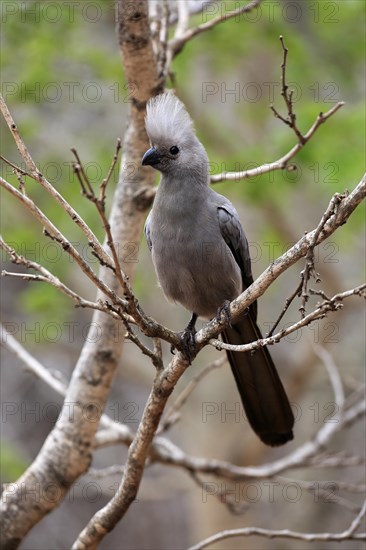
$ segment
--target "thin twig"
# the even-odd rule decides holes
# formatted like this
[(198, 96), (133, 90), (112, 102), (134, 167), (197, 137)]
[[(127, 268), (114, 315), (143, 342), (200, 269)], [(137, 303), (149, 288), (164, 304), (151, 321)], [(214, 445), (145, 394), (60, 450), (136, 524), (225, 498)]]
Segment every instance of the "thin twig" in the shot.
[(108, 467), (100, 469), (94, 468), (90, 468), (88, 471), (87, 475), (97, 479), (117, 475), (121, 476), (122, 475), (124, 471), (124, 467), (120, 465), (113, 465)]
[(314, 494), (321, 500), (328, 503), (333, 503), (343, 507), (352, 512), (359, 512), (359, 506), (355, 503), (337, 494), (336, 492), (342, 490), (352, 493), (364, 493), (366, 489), (366, 486), (362, 484), (350, 484), (340, 481), (309, 481), (295, 478), (291, 478), (280, 476), (276, 476), (271, 479), (275, 484), (277, 482), (282, 485), (294, 484), (310, 493)]
[(268, 337), (272, 336), (275, 330), (285, 314), (295, 297), (300, 295), (302, 286), (302, 280), (298, 285), (294, 292), (286, 299), (284, 307), (269, 333), (268, 332)]
[(309, 297), (307, 288), (310, 277), (314, 278), (316, 282), (320, 282), (319, 274), (315, 271), (314, 262), (315, 264), (314, 251), (318, 238), (330, 217), (336, 214), (337, 207), (347, 195), (346, 193), (342, 194), (336, 193), (332, 198), (313, 235), (311, 245), (310, 245), (305, 258), (305, 265), (304, 269), (301, 273), (301, 280), (302, 284), (301, 293), (301, 304), (300, 311), (303, 318), (306, 312), (306, 303)]
[(66, 395), (67, 385), (58, 379), (57, 379), (55, 375), (49, 371), (22, 346), (6, 329), (1, 323), (0, 326), (0, 338), (1, 344), (14, 354), (27, 366), (28, 370), (46, 383), (51, 388), (59, 394), (63, 396)]
[(204, 32), (213, 28), (217, 25), (230, 19), (244, 14), (249, 12), (258, 6), (261, 2), (261, 0), (251, 0), (249, 3), (230, 12), (225, 13), (195, 27), (187, 30), (179, 37), (175, 37), (170, 41), (169, 46), (171, 53), (171, 57), (174, 58), (183, 49), (184, 45), (194, 37)]
[(341, 378), (338, 369), (334, 360), (332, 356), (329, 352), (323, 345), (317, 344), (313, 342), (312, 345), (315, 353), (323, 362), (326, 368), (328, 375), (332, 382), (333, 390), (334, 390), (335, 402), (338, 408), (338, 413), (343, 410), (345, 403), (345, 394)]
[(287, 60), (288, 50), (284, 43), (283, 37), (281, 34), (280, 39), (283, 55), (283, 59), (281, 65), (281, 95), (285, 102), (287, 109), (287, 117), (281, 116), (272, 104), (270, 108), (276, 117), (278, 118), (292, 129), (296, 135), (300, 144), (304, 145), (306, 142), (304, 137), (300, 131), (297, 126), (296, 119), (296, 115), (293, 110), (293, 90), (289, 91), (289, 88), (286, 82), (286, 76)]
[(5, 163), (11, 167), (13, 168), (14, 172), (16, 172), (24, 176), (32, 177), (30, 174), (14, 164), (10, 161), (1, 155), (0, 154), (0, 159)]
[(74, 167), (75, 172), (81, 186), (83, 195), (95, 205), (104, 227), (107, 239), (107, 244), (111, 250), (113, 261), (113, 270), (117, 278), (126, 299), (129, 312), (135, 317), (136, 323), (138, 319), (141, 325), (145, 320), (141, 310), (138, 306), (137, 301), (129, 285), (128, 278), (121, 268), (110, 225), (105, 213), (105, 199), (104, 195), (105, 187), (108, 182), (117, 158), (118, 153), (121, 147), (119, 142), (117, 142), (116, 150), (111, 167), (105, 181), (106, 183), (102, 182), (100, 192), (100, 198), (97, 197), (83, 167), (83, 165), (77, 152), (73, 147), (72, 151), (77, 161)]
[(118, 160), (119, 153), (122, 147), (121, 140), (119, 137), (117, 140), (115, 152), (109, 169), (106, 176), (103, 180), (100, 186), (99, 202), (102, 206), (104, 212), (105, 209), (105, 195), (107, 186), (113, 173), (115, 167)]
[[(105, 199), (104, 195), (105, 187), (109, 180), (111, 173), (111, 169), (105, 180), (106, 183), (102, 182), (100, 190), (100, 195), (99, 199), (96, 195), (88, 177), (87, 176), (79, 156), (75, 148), (70, 151), (72, 151), (77, 161), (74, 165), (74, 170), (81, 186), (83, 195), (95, 205), (102, 222), (107, 238), (107, 244), (111, 251), (113, 259), (113, 270), (117, 277), (117, 278), (126, 297), (133, 299), (133, 295), (128, 283), (127, 276), (122, 271), (111, 231), (111, 227), (105, 214)], [(112, 170), (117, 160), (117, 154), (120, 149), (120, 142), (118, 142), (116, 152), (113, 159), (111, 168)]]
[(223, 349), (238, 352), (245, 352), (254, 351), (262, 347), (275, 344), (288, 335), (311, 323), (315, 320), (323, 318), (328, 311), (335, 311), (342, 307), (341, 301), (351, 296), (357, 295), (365, 298), (366, 283), (345, 292), (336, 294), (329, 300), (323, 302), (312, 312), (304, 317), (299, 321), (284, 329), (272, 336), (260, 339), (252, 343), (240, 345), (228, 344), (216, 339), (210, 339), (209, 344), (215, 347), (219, 350)]
[(249, 527), (222, 531), (203, 540), (188, 549), (189, 550), (200, 550), (219, 541), (242, 536), (250, 536), (255, 535), (270, 538), (286, 538), (302, 540), (309, 542), (316, 541), (332, 541), (355, 540), (366, 540), (366, 533), (360, 533), (356, 534), (355, 532), (360, 525), (363, 518), (366, 512), (366, 500), (358, 514), (347, 529), (338, 533), (304, 533), (292, 531), (287, 529), (281, 530), (274, 530), (255, 527)]
[[(221, 486), (217, 486), (212, 496), (219, 501), (220, 504), (224, 504), (232, 514), (239, 515), (243, 514), (249, 507), (248, 501), (244, 500), (237, 500), (237, 497), (233, 495), (232, 489), (224, 484), (221, 484)], [(207, 492), (207, 482), (201, 479), (199, 475), (193, 470), (187, 472), (191, 478), (202, 490), (202, 491)]]
[(342, 451), (341, 453), (330, 453), (320, 452), (315, 455), (308, 458), (304, 463), (304, 467), (327, 468), (344, 468), (353, 467), (365, 464), (365, 457), (354, 455), (346, 454)]
[(235, 172), (223, 172), (223, 173), (210, 176), (210, 180), (212, 184), (224, 181), (238, 181), (252, 177), (256, 177), (263, 174), (280, 170), (286, 169), (290, 160), (296, 156), (296, 155), (312, 137), (321, 125), (333, 115), (341, 108), (344, 106), (344, 102), (339, 102), (324, 114), (320, 113), (311, 127), (303, 137), (304, 139), (304, 143), (297, 143), (291, 150), (278, 160), (271, 163), (265, 164), (252, 169)]
[(163, 367), (162, 359), (160, 355), (155, 353), (155, 350), (151, 350), (146, 346), (141, 341), (134, 332), (126, 318), (122, 317), (122, 320), (126, 328), (127, 332), (126, 337), (132, 342), (141, 350), (143, 354), (150, 358), (153, 364), (157, 370), (161, 370)]
[[(112, 265), (112, 260), (90, 228), (76, 211), (39, 171), (28, 150), (25, 144), (1, 94), (0, 95), (0, 109), (16, 143), (18, 150), (28, 169), (29, 173), (25, 174), (32, 178), (40, 184), (53, 198), (63, 209), (81, 230), (87, 238), (88, 244), (102, 265), (109, 267)], [(22, 171), (19, 167), (16, 171)]]
[(0, 176), (0, 185), (21, 202), (44, 227), (44, 234), (60, 244), (64, 251), (70, 255), (76, 262), (85, 275), (95, 284), (95, 286), (111, 299), (112, 303), (118, 304), (122, 307), (126, 308), (126, 302), (117, 296), (94, 272), (72, 244), (56, 227), (40, 209), (36, 205), (33, 200), (26, 196), (16, 189)]
[(6, 252), (14, 264), (24, 266), (28, 269), (33, 269), (39, 273), (39, 275), (31, 274), (27, 273), (9, 272), (6, 270), (2, 270), (1, 275), (4, 276), (18, 277), (24, 280), (35, 282), (33, 281), (45, 282), (56, 288), (59, 291), (74, 300), (79, 307), (88, 308), (102, 311), (109, 314), (120, 320), (120, 316), (116, 312), (112, 310), (112, 306), (107, 302), (103, 302), (100, 300), (96, 302), (92, 302), (83, 298), (63, 283), (43, 266), (34, 261), (32, 261), (19, 254), (11, 247), (6, 243), (0, 235), (0, 248)]

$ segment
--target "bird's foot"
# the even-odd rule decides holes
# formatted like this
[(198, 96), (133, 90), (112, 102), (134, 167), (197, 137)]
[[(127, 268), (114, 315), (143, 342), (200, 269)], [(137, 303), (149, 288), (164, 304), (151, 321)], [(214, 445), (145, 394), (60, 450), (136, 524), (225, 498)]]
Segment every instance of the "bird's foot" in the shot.
[[(181, 344), (181, 350), (184, 355), (189, 362), (191, 364), (196, 354), (196, 342), (195, 338), (196, 332), (195, 325), (197, 317), (194, 313), (191, 319), (186, 328), (182, 332), (178, 333), (180, 338)], [(171, 346), (171, 353), (174, 354), (175, 350), (174, 346)]]
[(223, 319), (224, 322), (228, 322), (230, 327), (231, 327), (231, 320), (230, 305), (230, 301), (226, 299), (222, 306), (218, 308), (216, 316), (216, 320), (220, 323), (221, 323)]

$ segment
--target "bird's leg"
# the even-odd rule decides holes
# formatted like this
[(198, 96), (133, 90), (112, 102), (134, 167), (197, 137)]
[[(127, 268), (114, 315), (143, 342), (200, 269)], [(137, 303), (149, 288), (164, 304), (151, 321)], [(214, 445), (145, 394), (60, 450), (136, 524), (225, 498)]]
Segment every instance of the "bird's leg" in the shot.
[(221, 323), (222, 317), (223, 315), (224, 317), (224, 321), (226, 321), (230, 324), (228, 325), (231, 326), (231, 319), (230, 306), (230, 302), (229, 300), (225, 300), (224, 304), (218, 308), (216, 316), (216, 320)]
[[(191, 365), (191, 363), (196, 350), (195, 334), (197, 332), (195, 327), (198, 316), (194, 312), (187, 326), (183, 331), (179, 333), (182, 347), (182, 351), (188, 360)], [(174, 355), (174, 348), (172, 345), (171, 351)]]

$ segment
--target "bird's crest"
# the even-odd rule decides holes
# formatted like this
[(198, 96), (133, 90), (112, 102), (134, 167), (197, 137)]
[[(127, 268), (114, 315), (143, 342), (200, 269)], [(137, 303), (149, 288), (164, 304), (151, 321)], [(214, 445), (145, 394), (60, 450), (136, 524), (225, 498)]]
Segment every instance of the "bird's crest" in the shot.
[(147, 105), (147, 112), (145, 120), (147, 132), (151, 141), (156, 142), (167, 141), (173, 144), (179, 143), (194, 135), (193, 123), (183, 103), (171, 92), (166, 92), (151, 99)]

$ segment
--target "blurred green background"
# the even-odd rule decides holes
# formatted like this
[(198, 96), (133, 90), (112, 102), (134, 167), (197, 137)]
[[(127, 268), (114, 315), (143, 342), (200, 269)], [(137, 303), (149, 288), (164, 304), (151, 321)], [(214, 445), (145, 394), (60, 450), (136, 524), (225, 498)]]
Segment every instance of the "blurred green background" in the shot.
[[(233, 19), (193, 39), (175, 59), (167, 86), (174, 87), (194, 119), (198, 135), (208, 151), (213, 173), (249, 168), (281, 158), (297, 141), (292, 131), (271, 114), (270, 103), (285, 116), (286, 112), (280, 91), (282, 52), (278, 35), (283, 35), (288, 50), (287, 80), (294, 93), (294, 104), (299, 128), (305, 134), (320, 113), (331, 109), (338, 100), (346, 105), (326, 122), (293, 161), (297, 171), (268, 174), (248, 180), (218, 184), (215, 189), (231, 198), (238, 210), (251, 247), (255, 276), (306, 232), (316, 227), (333, 193), (351, 189), (361, 180), (365, 163), (365, 4), (362, 0), (324, 1), (264, 1), (256, 11)], [(1, 90), (37, 166), (90, 225), (101, 241), (105, 236), (94, 207), (82, 197), (71, 168), (71, 146), (77, 149), (96, 188), (109, 168), (117, 138), (124, 135), (130, 93), (124, 79), (114, 27), (114, 3), (110, 1), (78, 2), (1, 2)], [(314, 341), (327, 346), (336, 358), (349, 390), (361, 380), (364, 361), (364, 314), (356, 298), (339, 314), (275, 348), (274, 354), (294, 398), (308, 412), (299, 420), (297, 442), (310, 436), (316, 428), (310, 409), (315, 400), (322, 408), (332, 397), (329, 382), (310, 345)], [(47, 365), (68, 379), (84, 340), (91, 313), (76, 311), (70, 301), (48, 286), (6, 279), (2, 279), (2, 317), (20, 341)], [(279, 451), (267, 451), (248, 434), (242, 439), (242, 425), (223, 426), (218, 449), (212, 425), (194, 422), (204, 399), (219, 402), (225, 386), (225, 399), (237, 400), (234, 385), (219, 373), (206, 382), (205, 394), (197, 394), (185, 424), (172, 435), (191, 452), (244, 463), (258, 462), (279, 456)], [(11, 197), (1, 192), (1, 234), (21, 253), (41, 262), (75, 290), (92, 300), (95, 290), (64, 253), (42, 236), (42, 227)], [(321, 289), (330, 295), (358, 285), (365, 277), (364, 205), (360, 206), (346, 225), (319, 248), (316, 268), (322, 278)], [(192, 503), (185, 494), (200, 491), (184, 480), (172, 481), (161, 473), (170, 494), (185, 495), (183, 522), (177, 537), (182, 543), (212, 533), (214, 526), (242, 525), (242, 518), (235, 522), (218, 502), (207, 508)], [(37, 423), (30, 433), (27, 423), (5, 424), (2, 464), (6, 481), (14, 480), (35, 455), (56, 417)], [(184, 327), (189, 314), (164, 302), (142, 237), (134, 288), (146, 312), (175, 330)], [(119, 403), (137, 402), (140, 415), (153, 372), (132, 344), (127, 344), (123, 363), (112, 399)], [(3, 397), (22, 403), (43, 403), (49, 398), (47, 388), (39, 389), (39, 383), (19, 369), (19, 364), (2, 350)], [(301, 262), (274, 284), (260, 302), (260, 320), (265, 333), (275, 320), (285, 300), (297, 285)], [(86, 250), (85, 240), (66, 215), (34, 181), (26, 179), (27, 192), (83, 254)], [(65, 533), (57, 533), (49, 518), (39, 526), (30, 543), (43, 547), (50, 532), (55, 538), (55, 548), (63, 548)], [(306, 514), (292, 508), (293, 529), (316, 528), (318, 514), (310, 504), (302, 503)], [(193, 27), (244, 2), (212, 2), (190, 21)], [(1, 123), (1, 154), (18, 165), (20, 158), (3, 119)], [(183, 386), (197, 369), (218, 354), (206, 349), (183, 380)], [(339, 515), (324, 504), (321, 514), (329, 519), (329, 529), (339, 527)], [(100, 464), (120, 462), (120, 448), (101, 455)], [(361, 445), (363, 437), (356, 428), (340, 446)], [(272, 516), (272, 509), (250, 512), (249, 524)], [(1, 164), (2, 177), (17, 186), (17, 181), (8, 166)], [(118, 176), (117, 168), (107, 191), (109, 209)], [(277, 527), (287, 526), (288, 506), (276, 517)], [(251, 539), (245, 548), (268, 548), (261, 539)], [(161, 535), (154, 548), (171, 548), (172, 542)], [(299, 318), (296, 303), (285, 318), (288, 323)], [(286, 545), (283, 541), (270, 548), (304, 548), (296, 542)], [(59, 523), (70, 521), (70, 512), (64, 513)], [(152, 488), (146, 498), (154, 503)], [(2, 256), (6, 269), (14, 269)], [(72, 339), (68, 328), (75, 323)], [(200, 522), (191, 517), (194, 509)], [(130, 539), (136, 541), (138, 531)]]

